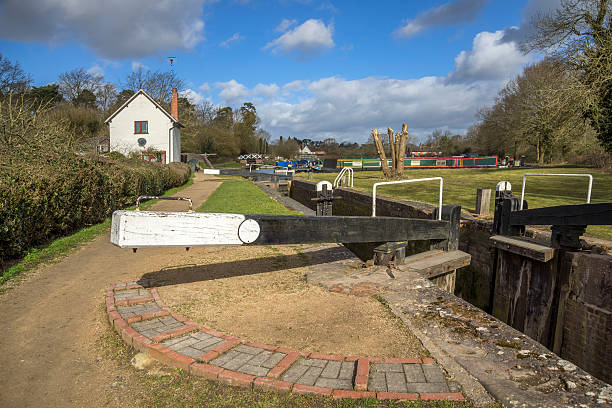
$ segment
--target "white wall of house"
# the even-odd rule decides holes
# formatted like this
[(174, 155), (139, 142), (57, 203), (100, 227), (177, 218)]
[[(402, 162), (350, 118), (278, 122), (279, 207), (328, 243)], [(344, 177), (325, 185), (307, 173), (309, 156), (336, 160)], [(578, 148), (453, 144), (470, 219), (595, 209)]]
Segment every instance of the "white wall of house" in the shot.
[[(173, 120), (142, 93), (139, 94), (125, 106), (108, 122), (110, 137), (110, 150), (128, 154), (135, 151), (140, 152), (150, 148), (166, 152), (166, 163), (180, 160), (180, 130)], [(147, 121), (148, 133), (144, 134), (135, 133), (134, 121)], [(141, 147), (138, 143), (139, 138), (146, 138), (146, 144)]]

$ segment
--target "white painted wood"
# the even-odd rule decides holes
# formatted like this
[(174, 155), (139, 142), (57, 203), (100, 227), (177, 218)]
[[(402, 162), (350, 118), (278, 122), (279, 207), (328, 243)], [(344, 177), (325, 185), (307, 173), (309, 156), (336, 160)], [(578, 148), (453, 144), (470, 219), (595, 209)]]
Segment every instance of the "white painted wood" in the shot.
[(203, 170), (204, 174), (218, 175), (220, 174), (220, 170), (218, 169), (205, 169)]
[(251, 243), (255, 241), (259, 237), (260, 231), (260, 227), (256, 220), (251, 219), (247, 219), (240, 224), (238, 232), (238, 235), (241, 241), (245, 243)]
[(158, 247), (188, 247), (206, 245), (240, 245), (244, 243), (239, 234), (239, 230), (245, 242), (253, 242), (259, 235), (259, 226), (255, 220), (249, 220), (255, 223), (248, 222), (240, 229), (241, 225), (245, 220), (245, 216), (241, 214), (166, 212), (134, 211), (119, 210), (112, 214), (111, 243), (123, 248)]
[(316, 184), (316, 190), (317, 192), (321, 192), (323, 189), (323, 185), (326, 185), (327, 187), (327, 191), (332, 191), (333, 187), (332, 188), (332, 183), (328, 181), (321, 181)]

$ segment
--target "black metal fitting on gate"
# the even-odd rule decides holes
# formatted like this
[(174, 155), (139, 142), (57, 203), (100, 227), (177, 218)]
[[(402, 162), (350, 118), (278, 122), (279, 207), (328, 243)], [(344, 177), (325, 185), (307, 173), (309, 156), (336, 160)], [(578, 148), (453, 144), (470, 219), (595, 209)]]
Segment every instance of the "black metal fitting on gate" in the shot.
[[(505, 191), (496, 191), (494, 217), (492, 234), (520, 236), (524, 235), (525, 231), (525, 225), (510, 225), (510, 213), (513, 211), (518, 211), (520, 208), (520, 198), (514, 196), (511, 191), (507, 190)], [(524, 210), (528, 208), (528, 204), (526, 200), (524, 200), (523, 205)]]
[(333, 200), (337, 199), (341, 199), (342, 197), (333, 195), (333, 190), (328, 190), (326, 184), (323, 184), (321, 190), (322, 191), (317, 191), (317, 197), (310, 200), (317, 202), (316, 216), (333, 216)]

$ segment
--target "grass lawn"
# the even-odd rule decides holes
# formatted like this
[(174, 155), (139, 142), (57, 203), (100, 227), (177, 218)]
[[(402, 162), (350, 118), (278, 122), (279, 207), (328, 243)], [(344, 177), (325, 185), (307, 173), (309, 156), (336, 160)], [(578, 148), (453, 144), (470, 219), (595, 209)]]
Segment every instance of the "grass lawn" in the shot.
[[(495, 187), (499, 181), (510, 181), (515, 195), (520, 196), (523, 173), (581, 173), (594, 175), (591, 203), (612, 202), (612, 174), (595, 169), (568, 167), (552, 167), (533, 169), (455, 169), (407, 170), (402, 178), (409, 179), (441, 176), (444, 180), (443, 204), (460, 204), (463, 210), (475, 211), (476, 192), (477, 188), (488, 188), (492, 189), (491, 212), (493, 207)], [(588, 178), (527, 177), (525, 199), (531, 208), (570, 204), (580, 204), (586, 202)], [(384, 195), (416, 201), (437, 204), (438, 196), (438, 183), (432, 182), (383, 186), (377, 188), (377, 195)], [(383, 180), (382, 172), (360, 171), (354, 173), (354, 188), (371, 193), (373, 184)], [(587, 235), (604, 239), (612, 240), (612, 226), (588, 226)], [(313, 181), (327, 180), (333, 182), (338, 173), (314, 173)]]
[(197, 210), (199, 212), (240, 213), (238, 214), (302, 214), (299, 212), (290, 210), (272, 199), (250, 181), (234, 177), (227, 178)]

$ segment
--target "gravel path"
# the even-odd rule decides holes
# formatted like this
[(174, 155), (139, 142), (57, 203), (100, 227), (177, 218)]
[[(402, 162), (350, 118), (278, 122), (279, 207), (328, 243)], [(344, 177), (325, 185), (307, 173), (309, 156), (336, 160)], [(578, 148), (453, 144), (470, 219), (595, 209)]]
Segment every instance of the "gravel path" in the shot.
[[(121, 400), (122, 389), (112, 387), (115, 378), (120, 375), (114, 364), (110, 364), (99, 357), (96, 342), (100, 338), (101, 326), (109, 324), (103, 320), (104, 289), (112, 282), (137, 278), (148, 272), (180, 263), (186, 252), (180, 248), (139, 250), (137, 254), (110, 245), (108, 234), (103, 234), (57, 264), (47, 265), (28, 275), (20, 284), (0, 296), (0, 314), (2, 321), (2, 333), (0, 343), (0, 407), (61, 407), (114, 405)], [(176, 195), (191, 197), (196, 208), (221, 184), (210, 177), (198, 173), (193, 184)], [(184, 202), (162, 201), (153, 206), (154, 210), (186, 210)], [(198, 247), (190, 251), (191, 256), (197, 256)]]

